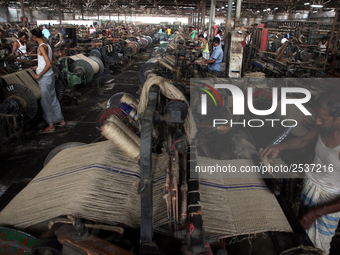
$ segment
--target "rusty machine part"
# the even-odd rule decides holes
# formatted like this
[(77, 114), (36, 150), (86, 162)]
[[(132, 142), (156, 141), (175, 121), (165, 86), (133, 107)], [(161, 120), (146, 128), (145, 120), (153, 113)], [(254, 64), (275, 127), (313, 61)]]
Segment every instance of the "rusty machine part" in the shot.
[(104, 240), (92, 235), (79, 231), (79, 227), (77, 229), (72, 226), (63, 226), (55, 232), (59, 242), (63, 245), (62, 254), (66, 255), (83, 254), (99, 255), (99, 254), (122, 255), (132, 255), (134, 254), (123, 249)]
[(5, 143), (9, 142), (13, 139), (20, 138), (22, 134), (24, 128), (24, 124), (32, 120), (35, 116), (38, 108), (38, 104), (36, 98), (32, 92), (26, 87), (22, 85), (18, 84), (10, 84), (8, 85), (2, 85), (1, 89), (0, 98), (0, 142)]

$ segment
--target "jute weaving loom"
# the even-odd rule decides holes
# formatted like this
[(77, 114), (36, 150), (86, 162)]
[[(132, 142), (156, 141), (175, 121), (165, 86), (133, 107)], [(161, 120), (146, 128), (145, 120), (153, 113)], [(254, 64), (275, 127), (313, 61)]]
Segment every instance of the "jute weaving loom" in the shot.
[[(61, 151), (50, 162), (29, 184), (23, 191), (18, 194), (0, 214), (0, 225), (12, 226), (21, 229), (62, 216), (70, 215), (109, 224), (123, 223), (129, 226), (138, 228), (140, 223), (140, 196), (137, 192), (140, 176), (140, 168), (135, 160), (130, 159), (109, 141), (106, 141)], [(264, 183), (258, 179), (201, 179), (200, 184), (200, 189), (205, 235), (214, 238), (218, 238), (269, 231), (282, 231), (291, 232), (289, 225), (273, 195), (269, 192)], [(166, 169), (170, 160), (166, 154), (153, 155), (153, 200), (154, 226), (155, 230), (164, 233), (169, 233), (166, 203), (164, 199), (164, 189)], [(203, 164), (202, 159), (198, 159), (198, 164)], [(210, 159), (210, 163), (216, 162)]]
[[(74, 215), (86, 219), (113, 224), (121, 222), (136, 228), (140, 225), (140, 215), (138, 211), (140, 207), (140, 200), (137, 191), (139, 180), (139, 165), (120, 151), (109, 141), (63, 150), (55, 156), (46, 166), (29, 184), (23, 191), (18, 194), (0, 214), (0, 225), (8, 225), (23, 229), (32, 225), (64, 215)], [(153, 163), (155, 167), (154, 178), (154, 225), (157, 230), (162, 231), (161, 226), (167, 222), (165, 202), (163, 196), (162, 189), (167, 155), (153, 155)]]
[(97, 63), (91, 59), (82, 54), (76, 54), (78, 55), (74, 55), (70, 57), (71, 59), (75, 61), (79, 60), (83, 60), (89, 63), (93, 69), (94, 73), (94, 74), (98, 73), (100, 68), (98, 63)]
[(38, 101), (41, 97), (41, 94), (39, 86), (37, 82), (33, 79), (33, 75), (35, 75), (35, 74), (32, 69), (27, 69), (25, 70), (6, 75), (0, 77), (5, 80), (7, 84), (19, 84), (25, 86), (30, 89), (31, 93), (32, 92)]

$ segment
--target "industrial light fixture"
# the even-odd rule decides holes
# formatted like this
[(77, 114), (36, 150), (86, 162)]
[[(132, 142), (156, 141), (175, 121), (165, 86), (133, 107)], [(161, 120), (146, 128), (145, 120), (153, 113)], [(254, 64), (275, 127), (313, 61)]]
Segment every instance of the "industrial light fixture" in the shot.
[(225, 5), (225, 7), (228, 7), (228, 5)]
[(257, 10), (257, 14), (258, 13), (261, 11)]
[(322, 8), (324, 6), (322, 5), (311, 5), (312, 8)]
[(265, 12), (268, 10), (266, 9), (262, 10)]
[(221, 9), (225, 9), (224, 5)]
[(305, 5), (310, 5), (310, 3), (308, 2), (306, 3), (303, 4)]
[(278, 7), (275, 7), (274, 10), (278, 10)]
[(267, 11), (270, 11), (272, 9), (268, 8), (267, 7)]
[(317, 11), (313, 11), (313, 13), (317, 13)]

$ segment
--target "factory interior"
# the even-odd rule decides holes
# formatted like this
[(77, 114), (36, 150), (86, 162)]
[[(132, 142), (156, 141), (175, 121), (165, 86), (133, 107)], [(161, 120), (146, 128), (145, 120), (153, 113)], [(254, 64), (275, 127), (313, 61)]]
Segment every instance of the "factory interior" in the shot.
[[(65, 255), (137, 254), (182, 255), (251, 255), (340, 254), (340, 182), (340, 95), (338, 91), (340, 72), (340, 0), (174, 0), (19, 0), (1, 0), (0, 5), (0, 254)], [(239, 176), (232, 172), (210, 172), (223, 166), (257, 169), (274, 167), (289, 168), (289, 173), (277, 174), (260, 171)], [(312, 166), (319, 165), (323, 172), (306, 171)], [(208, 169), (210, 173), (202, 171), (197, 175), (197, 169)]]

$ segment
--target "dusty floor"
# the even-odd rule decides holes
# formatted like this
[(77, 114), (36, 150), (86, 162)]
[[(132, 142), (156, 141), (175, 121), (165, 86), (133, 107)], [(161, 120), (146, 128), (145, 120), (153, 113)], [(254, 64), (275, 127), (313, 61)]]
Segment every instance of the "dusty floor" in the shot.
[[(92, 143), (100, 140), (101, 136), (96, 127), (96, 119), (100, 112), (105, 109), (108, 99), (114, 94), (118, 92), (126, 92), (131, 94), (135, 94), (139, 88), (140, 83), (138, 77), (138, 70), (143, 63), (137, 59), (129, 66), (118, 70), (114, 73), (101, 77), (99, 88), (95, 86), (88, 88), (79, 88), (78, 90), (82, 95), (76, 105), (73, 101), (69, 106), (62, 104), (62, 108), (63, 114), (67, 123), (67, 127), (57, 127), (55, 133), (45, 134), (39, 134), (38, 131), (44, 123), (42, 119), (41, 109), (35, 118), (34, 122), (35, 126), (29, 130), (25, 130), (23, 138), (8, 145), (0, 153), (1, 170), (0, 187), (0, 210), (4, 208), (7, 204), (21, 189), (25, 187), (28, 183), (43, 167), (44, 161), (51, 150), (62, 144), (72, 142)], [(106, 83), (111, 80), (112, 82)]]

